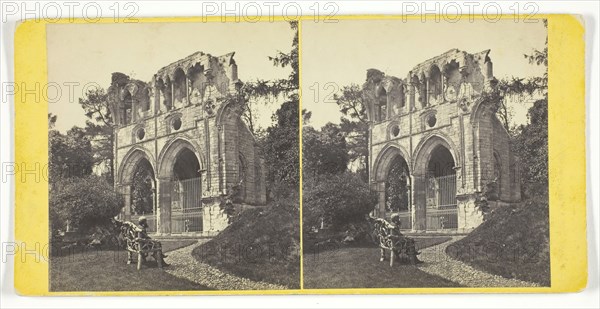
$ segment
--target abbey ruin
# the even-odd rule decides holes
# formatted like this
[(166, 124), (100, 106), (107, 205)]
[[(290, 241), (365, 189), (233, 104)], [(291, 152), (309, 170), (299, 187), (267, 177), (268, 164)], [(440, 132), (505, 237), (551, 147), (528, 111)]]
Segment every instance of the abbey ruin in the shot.
[(369, 151), (370, 156), (369, 179), (371, 188), (378, 192), (379, 200), (374, 213), (380, 217), (389, 217), (393, 212), (400, 215), (403, 229), (415, 231), (469, 231), (482, 223), (484, 211), (481, 206), (494, 207), (520, 200), (519, 169), (518, 159), (511, 152), (508, 133), (496, 116), (497, 104), (487, 96), (497, 83), (488, 50), (473, 54), (454, 49), (417, 65), (403, 78), (388, 76), (374, 68), (367, 71), (367, 80), (363, 86), (363, 93), (370, 122)]
[[(114, 124), (114, 151), (115, 189), (125, 197), (124, 217), (147, 216), (151, 231), (159, 234), (204, 233), (216, 233), (228, 225), (228, 216), (222, 205), (225, 197), (236, 196), (237, 205), (262, 205), (266, 204), (265, 169), (252, 133), (241, 119), (242, 107), (238, 93), (242, 84), (237, 75), (237, 66), (233, 58), (234, 53), (217, 57), (198, 52), (161, 68), (148, 82), (133, 79), (123, 73), (113, 73), (108, 95)], [(146, 181), (150, 189), (150, 195), (133, 199), (135, 181)], [(132, 204), (134, 200), (147, 202), (152, 206), (142, 209)], [(145, 172), (142, 180), (137, 176), (142, 168)]]

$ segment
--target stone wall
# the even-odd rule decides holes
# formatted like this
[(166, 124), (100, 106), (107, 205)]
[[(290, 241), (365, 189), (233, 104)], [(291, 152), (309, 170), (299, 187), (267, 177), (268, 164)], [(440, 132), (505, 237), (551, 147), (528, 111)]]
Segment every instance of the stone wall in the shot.
[[(224, 221), (213, 208), (220, 197), (230, 195), (236, 187), (244, 188), (238, 202), (256, 205), (266, 204), (265, 168), (252, 134), (241, 119), (241, 104), (238, 100), (237, 90), (241, 83), (237, 78), (237, 66), (233, 58), (233, 53), (218, 57), (199, 52), (164, 67), (147, 83), (131, 79), (126, 74), (113, 73), (113, 81), (109, 90), (109, 101), (115, 124), (115, 186), (118, 191), (128, 196), (135, 168), (143, 160), (147, 160), (151, 166), (155, 177), (157, 213), (160, 233), (170, 234), (171, 200), (172, 182), (178, 179), (173, 166), (185, 149), (192, 152), (198, 164), (199, 170), (189, 170), (184, 173), (201, 179), (201, 201), (206, 205), (205, 214), (207, 222), (213, 222), (216, 226), (204, 225), (207, 230), (222, 230)], [(129, 201), (126, 201), (125, 213), (129, 211)]]
[(452, 173), (456, 178), (456, 210), (457, 230), (471, 230), (483, 222), (483, 214), (476, 203), (491, 187), (497, 190), (493, 199), (502, 202), (515, 202), (521, 199), (518, 172), (518, 159), (512, 154), (508, 134), (496, 116), (496, 103), (486, 101), (486, 94), (492, 92), (496, 83), (488, 50), (473, 54), (454, 49), (417, 65), (403, 78), (388, 76), (374, 68), (367, 71), (367, 80), (363, 86), (363, 94), (370, 123), (369, 151), (370, 155), (369, 177), (372, 189), (378, 192), (379, 202), (376, 213), (380, 216), (385, 216), (385, 190), (387, 173), (394, 157), (401, 156), (407, 163), (411, 179), (411, 207), (413, 230), (424, 230), (426, 226), (425, 194), (426, 180), (430, 171), (428, 165), (435, 150), (440, 147), (446, 148), (451, 155), (454, 165)]

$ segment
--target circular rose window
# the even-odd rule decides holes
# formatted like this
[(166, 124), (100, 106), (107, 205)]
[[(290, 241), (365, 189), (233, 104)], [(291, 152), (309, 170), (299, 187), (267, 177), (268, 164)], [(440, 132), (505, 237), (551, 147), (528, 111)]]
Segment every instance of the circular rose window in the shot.
[(180, 118), (175, 118), (172, 122), (172, 128), (175, 130), (179, 130), (181, 128), (182, 122)]
[(142, 140), (145, 136), (145, 130), (142, 128), (138, 130), (136, 135), (137, 135), (138, 140)]
[(434, 127), (437, 121), (436, 116), (434, 115), (429, 115), (427, 119), (427, 123), (429, 127)]

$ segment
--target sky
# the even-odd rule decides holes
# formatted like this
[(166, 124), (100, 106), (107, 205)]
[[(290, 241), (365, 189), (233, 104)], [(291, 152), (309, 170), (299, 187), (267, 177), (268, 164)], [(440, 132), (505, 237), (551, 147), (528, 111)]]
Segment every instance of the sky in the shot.
[[(353, 83), (361, 85), (365, 82), (367, 70), (371, 68), (379, 69), (387, 74), (402, 78), (416, 65), (451, 49), (456, 48), (471, 53), (492, 49), (489, 55), (493, 63), (494, 75), (498, 79), (514, 76), (519, 77), (542, 76), (546, 69), (542, 66), (530, 65), (523, 55), (530, 53), (535, 49), (543, 50), (547, 31), (541, 20), (537, 23), (516, 22), (512, 19), (502, 20), (494, 23), (481, 20), (458, 22), (456, 23), (414, 20), (341, 20), (336, 23), (322, 23), (306, 22), (302, 24), (301, 39), (301, 74), (302, 108), (312, 112), (311, 125), (318, 128), (329, 122), (338, 123), (341, 115), (336, 104), (328, 99), (337, 89)], [(515, 124), (527, 123), (526, 113), (533, 101), (526, 102), (513, 102)]]
[[(48, 78), (50, 83), (56, 83), (61, 86), (60, 96), (52, 87), (48, 89), (49, 105), (49, 112), (58, 116), (55, 128), (63, 132), (74, 126), (84, 127), (87, 119), (77, 101), (86, 90), (97, 85), (106, 89), (110, 86), (112, 72), (121, 72), (143, 81), (150, 81), (153, 75), (161, 68), (173, 62), (199, 51), (218, 56), (236, 51), (234, 58), (238, 66), (238, 75), (241, 81), (286, 78), (290, 73), (290, 68), (275, 67), (267, 57), (276, 55), (277, 51), (289, 52), (294, 34), (287, 22), (229, 23), (214, 22), (199, 23), (147, 23), (125, 24), (51, 24), (47, 26)], [(277, 101), (261, 109), (258, 119), (259, 127), (267, 127), (272, 123), (271, 116), (281, 103)], [(73, 89), (73, 96), (69, 95), (69, 89)]]

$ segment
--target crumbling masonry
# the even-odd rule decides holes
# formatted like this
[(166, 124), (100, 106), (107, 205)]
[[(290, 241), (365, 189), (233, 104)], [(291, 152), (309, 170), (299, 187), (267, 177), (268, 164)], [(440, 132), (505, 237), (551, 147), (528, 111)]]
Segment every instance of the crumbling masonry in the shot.
[[(370, 125), (370, 159), (369, 173), (370, 185), (379, 195), (379, 201), (375, 211), (379, 217), (389, 217), (393, 212), (400, 215), (403, 229), (418, 231), (436, 230), (469, 231), (482, 223), (484, 210), (482, 206), (490, 207), (520, 201), (519, 170), (518, 160), (511, 152), (508, 133), (496, 116), (497, 103), (487, 97), (497, 82), (493, 75), (493, 69), (488, 50), (473, 54), (455, 49), (417, 65), (403, 78), (387, 76), (381, 71), (369, 69), (363, 89)], [(399, 194), (406, 198), (392, 199), (390, 194)], [(395, 191), (389, 186), (396, 186)]]
[[(198, 52), (160, 69), (148, 83), (133, 79), (122, 73), (113, 73), (111, 86), (108, 91), (110, 107), (115, 125), (114, 155), (115, 187), (125, 198), (124, 216), (129, 218), (143, 215), (148, 218), (151, 231), (160, 234), (199, 233), (216, 233), (228, 225), (228, 216), (221, 206), (225, 196), (231, 196), (234, 192), (240, 205), (262, 205), (266, 204), (265, 170), (252, 134), (241, 119), (242, 110), (236, 95), (242, 84), (237, 75), (237, 67), (232, 53), (218, 57)], [(151, 176), (153, 212), (136, 213), (131, 206), (131, 192), (135, 172), (141, 168), (147, 168)]]

